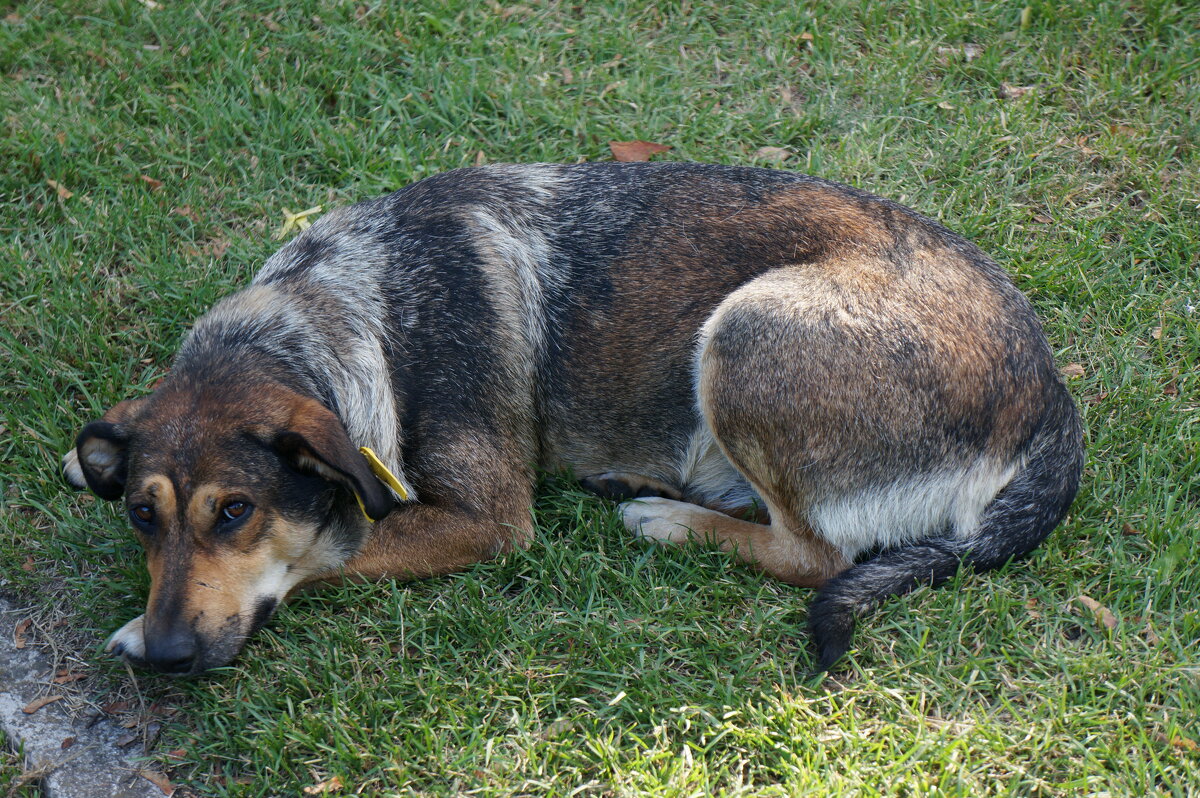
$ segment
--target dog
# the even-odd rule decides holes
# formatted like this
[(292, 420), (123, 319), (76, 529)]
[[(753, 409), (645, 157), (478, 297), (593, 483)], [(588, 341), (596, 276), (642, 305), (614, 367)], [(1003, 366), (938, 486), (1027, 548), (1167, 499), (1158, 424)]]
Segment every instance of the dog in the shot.
[(288, 595), (303, 585), (338, 579), (421, 578), (452, 572), (527, 544), (534, 532), (530, 509), (539, 471), (569, 471), (593, 492), (623, 501), (618, 511), (633, 535), (670, 545), (705, 539), (772, 577), (818, 591), (809, 613), (818, 671), (829, 670), (848, 651), (857, 619), (886, 598), (949, 579), (963, 566), (991, 570), (1032, 551), (1063, 518), (1077, 491), (1083, 460), (1081, 424), (1034, 311), (1001, 268), (970, 243), (912, 210), (854, 188), (786, 171), (682, 163), (499, 165), (443, 172), (390, 195), (329, 213), (273, 254), (248, 287), (220, 301), (187, 335), (167, 376), (149, 396), (122, 401), (82, 430), (62, 466), (68, 483), (124, 505), (146, 556), (152, 583), (145, 613), (111, 635), (108, 650), (161, 672), (184, 676), (229, 663)]

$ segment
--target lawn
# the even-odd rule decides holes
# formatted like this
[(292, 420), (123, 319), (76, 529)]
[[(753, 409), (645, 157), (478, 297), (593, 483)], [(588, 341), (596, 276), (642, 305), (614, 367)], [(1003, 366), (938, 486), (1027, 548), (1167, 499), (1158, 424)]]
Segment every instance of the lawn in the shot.
[[(1200, 12), (1193, 2), (1080, 3), (890, 2), (459, 2), (37, 2), (8, 5), (0, 30), (0, 590), (36, 608), (36, 640), (88, 665), (68, 700), (78, 711), (119, 701), (150, 745), (151, 765), (196, 795), (398, 794), (561, 795), (1185, 795), (1200, 792), (1200, 568), (1195, 553), (1200, 514)], [(327, 589), (290, 603), (230, 668), (190, 682), (129, 673), (99, 650), (106, 635), (143, 609), (146, 583), (139, 551), (119, 511), (61, 484), (57, 463), (80, 427), (120, 399), (144, 393), (163, 372), (191, 320), (248, 279), (272, 250), (286, 209), (329, 208), (394, 189), (441, 170), (484, 162), (609, 160), (611, 139), (670, 144), (662, 159), (776, 166), (849, 183), (907, 204), (971, 238), (997, 259), (1034, 302), (1085, 418), (1089, 459), (1079, 496), (1067, 520), (1027, 562), (891, 602), (862, 625), (845, 672), (819, 686), (804, 679), (812, 663), (804, 629), (809, 592), (764, 580), (715, 551), (658, 549), (631, 542), (608, 504), (551, 475), (535, 506), (539, 530), (531, 548), (447, 579)]]

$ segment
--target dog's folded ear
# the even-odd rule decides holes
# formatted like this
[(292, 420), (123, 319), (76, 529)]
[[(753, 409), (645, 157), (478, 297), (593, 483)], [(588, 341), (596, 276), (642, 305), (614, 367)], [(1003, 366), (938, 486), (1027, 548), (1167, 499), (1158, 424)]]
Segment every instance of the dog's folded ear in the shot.
[(352, 443), (343, 425), (334, 413), (315, 400), (303, 399), (297, 403), (288, 426), (275, 434), (272, 445), (276, 452), (298, 470), (317, 475), (350, 491), (357, 499), (364, 513), (373, 521), (382, 520), (398, 503), (390, 489), (377, 478), (366, 458)]
[(76, 438), (75, 447), (62, 458), (63, 477), (73, 488), (91, 490), (102, 499), (113, 500), (120, 498), (123, 493), (127, 475), (127, 449), (129, 437), (127, 426), (138, 414), (145, 399), (124, 400), (109, 410), (102, 419), (90, 423), (83, 428)]

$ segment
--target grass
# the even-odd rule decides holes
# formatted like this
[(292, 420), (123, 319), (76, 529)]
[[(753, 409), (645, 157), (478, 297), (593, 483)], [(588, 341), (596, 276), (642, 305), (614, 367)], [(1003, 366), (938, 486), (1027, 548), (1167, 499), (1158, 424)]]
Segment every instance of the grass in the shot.
[[(361, 794), (982, 795), (1193, 794), (1200, 780), (1196, 711), (1200, 704), (1200, 567), (1193, 553), (1200, 522), (1200, 213), (1200, 44), (1190, 3), (1033, 3), (1023, 28), (1021, 4), (925, 0), (871, 3), (723, 2), (465, 3), (158, 3), (15, 3), (0, 25), (0, 545), (0, 587), (68, 622), (59, 641), (93, 661), (93, 677), (76, 685), (85, 701), (131, 692), (125, 672), (99, 654), (99, 642), (145, 602), (138, 548), (115, 509), (62, 487), (56, 465), (78, 429), (119, 399), (144, 392), (163, 371), (191, 319), (246, 281), (271, 251), (284, 210), (345, 204), (475, 161), (603, 161), (613, 138), (669, 143), (671, 159), (780, 166), (850, 183), (906, 203), (972, 238), (1005, 265), (1039, 310), (1062, 365), (1077, 364), (1070, 386), (1086, 416), (1089, 456), (1084, 485), (1068, 520), (1027, 563), (892, 602), (862, 626), (848, 675), (819, 687), (806, 682), (805, 592), (763, 580), (708, 550), (669, 551), (632, 545), (606, 504), (550, 479), (537, 502), (538, 534), (531, 549), (444, 580), (348, 587), (305, 596), (286, 607), (230, 669), (184, 684), (138, 675), (144, 699), (178, 708), (156, 756), (195, 795), (287, 795), (334, 777)], [(1111, 631), (1073, 601), (1083, 594), (1105, 604), (1117, 620)], [(794, 153), (780, 165), (755, 154), (768, 145)]]

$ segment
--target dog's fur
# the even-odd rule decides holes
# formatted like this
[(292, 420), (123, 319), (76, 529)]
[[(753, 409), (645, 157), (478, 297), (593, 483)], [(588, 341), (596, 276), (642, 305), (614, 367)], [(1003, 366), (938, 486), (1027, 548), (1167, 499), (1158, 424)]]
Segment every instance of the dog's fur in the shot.
[[(291, 590), (338, 575), (416, 577), (450, 572), (527, 542), (536, 470), (569, 469), (595, 492), (628, 500), (620, 509), (631, 532), (665, 543), (705, 537), (780, 580), (820, 589), (810, 615), (821, 670), (846, 652), (856, 618), (886, 597), (950, 578), (963, 563), (986, 570), (1033, 550), (1063, 517), (1076, 492), (1083, 456), (1078, 417), (1032, 309), (1001, 269), (976, 248), (926, 217), (860, 190), (782, 171), (668, 163), (498, 166), (442, 173), (390, 195), (329, 214), (273, 255), (249, 287), (225, 299), (196, 323), (162, 385), (148, 397), (123, 402), (83, 429), (63, 468), (70, 483), (129, 505), (153, 578), (146, 613), (114, 634), (112, 649), (168, 672), (193, 673), (228, 662)], [(403, 503), (371, 472), (357, 447), (372, 447), (409, 493)]]

